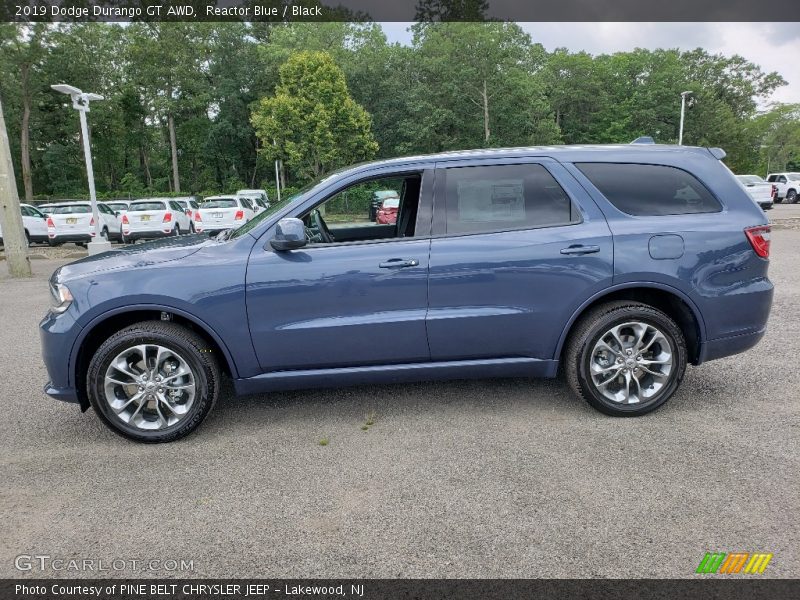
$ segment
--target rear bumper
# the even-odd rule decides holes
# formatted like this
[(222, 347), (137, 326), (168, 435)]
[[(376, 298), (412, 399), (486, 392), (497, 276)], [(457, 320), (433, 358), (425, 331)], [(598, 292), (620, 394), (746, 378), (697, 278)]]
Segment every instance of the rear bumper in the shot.
[(157, 239), (165, 237), (172, 235), (172, 230), (166, 233), (160, 230), (152, 231), (132, 231), (129, 233), (124, 234), (125, 239), (132, 241), (143, 239)]
[(57, 234), (52, 237), (48, 235), (48, 240), (54, 242), (58, 243), (77, 242), (91, 242), (95, 237), (89, 234), (73, 233), (69, 234)]
[(697, 364), (716, 359), (741, 353), (755, 346), (762, 339), (766, 332), (766, 326), (760, 330), (752, 333), (739, 335), (708, 341), (701, 343)]

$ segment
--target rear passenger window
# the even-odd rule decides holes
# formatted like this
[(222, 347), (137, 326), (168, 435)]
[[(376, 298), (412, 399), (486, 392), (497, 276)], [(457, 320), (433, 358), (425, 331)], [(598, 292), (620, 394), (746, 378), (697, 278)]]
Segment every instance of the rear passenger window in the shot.
[(628, 214), (636, 216), (657, 216), (719, 212), (722, 208), (720, 204), (703, 184), (692, 175), (685, 171), (674, 167), (659, 165), (609, 163), (576, 163), (576, 167), (589, 179), (616, 208)]
[(451, 168), (445, 170), (446, 207), (447, 221), (446, 230), (448, 234), (485, 232), (548, 227), (571, 224), (580, 222), (579, 214), (562, 188), (543, 166), (535, 164)]

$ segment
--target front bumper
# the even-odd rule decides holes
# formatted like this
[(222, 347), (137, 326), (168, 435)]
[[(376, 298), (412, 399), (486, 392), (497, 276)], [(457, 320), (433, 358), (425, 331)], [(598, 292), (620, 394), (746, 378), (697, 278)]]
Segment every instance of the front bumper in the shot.
[(54, 386), (52, 382), (48, 381), (44, 388), (44, 393), (54, 399), (70, 403), (80, 403), (77, 392), (74, 388), (66, 387), (68, 388), (59, 388)]

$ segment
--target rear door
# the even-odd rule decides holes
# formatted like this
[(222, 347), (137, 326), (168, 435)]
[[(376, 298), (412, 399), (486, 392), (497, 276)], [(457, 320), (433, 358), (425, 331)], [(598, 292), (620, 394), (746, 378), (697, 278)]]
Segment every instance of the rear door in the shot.
[(555, 160), (544, 158), (527, 158), (502, 161), (464, 161), (437, 163), (433, 237), (431, 245), (427, 329), (432, 360), (526, 357), (551, 360), (565, 324), (582, 302), (611, 282), (613, 274), (613, 245), (610, 230), (601, 212), (571, 175)]

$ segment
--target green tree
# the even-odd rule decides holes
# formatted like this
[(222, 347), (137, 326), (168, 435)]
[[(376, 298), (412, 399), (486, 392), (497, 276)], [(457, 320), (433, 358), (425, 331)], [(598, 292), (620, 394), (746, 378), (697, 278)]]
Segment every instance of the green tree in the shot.
[(301, 52), (291, 56), (280, 70), (280, 81), (274, 96), (262, 99), (253, 111), (252, 121), (266, 154), (281, 157), (300, 179), (306, 180), (315, 178), (337, 167), (373, 157), (379, 148), (371, 132), (370, 117), (366, 111), (351, 98), (343, 73), (328, 53), (320, 52)]

